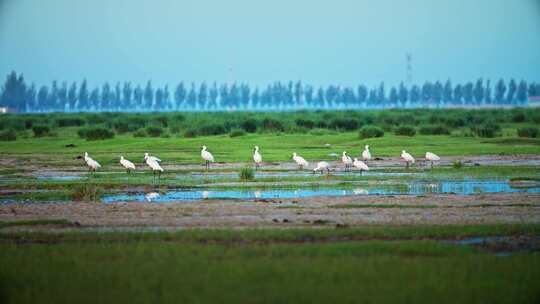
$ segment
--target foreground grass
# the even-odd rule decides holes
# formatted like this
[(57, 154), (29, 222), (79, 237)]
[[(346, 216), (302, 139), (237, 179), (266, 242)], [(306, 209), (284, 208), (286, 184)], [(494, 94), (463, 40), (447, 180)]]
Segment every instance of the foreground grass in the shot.
[[(536, 254), (520, 254), (508, 257), (499, 257), (468, 247), (460, 247), (449, 243), (421, 239), (428, 237), (462, 237), (468, 235), (538, 234), (538, 225), (500, 226), (386, 227), (379, 226), (350, 229), (292, 230), (194, 230), (171, 233), (77, 233), (55, 234), (2, 234), (0, 245), (0, 290), (3, 303), (244, 303), (356, 303), (360, 302), (375, 303), (535, 303), (539, 298), (538, 287), (540, 283), (540, 256)], [(362, 241), (335, 242), (338, 236), (372, 236), (378, 239)], [(391, 241), (384, 240), (385, 237), (397, 238)]]

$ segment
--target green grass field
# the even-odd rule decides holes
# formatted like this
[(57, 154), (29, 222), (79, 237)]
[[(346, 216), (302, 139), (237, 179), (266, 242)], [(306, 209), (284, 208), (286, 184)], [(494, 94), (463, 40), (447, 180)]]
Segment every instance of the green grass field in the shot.
[[(200, 150), (202, 145), (206, 145), (213, 154), (217, 162), (251, 162), (252, 149), (256, 145), (260, 146), (264, 161), (275, 162), (291, 161), (292, 153), (296, 152), (310, 160), (333, 160), (328, 154), (346, 151), (354, 156), (360, 155), (365, 145), (369, 144), (374, 157), (399, 157), (401, 150), (406, 150), (417, 157), (422, 157), (428, 150), (442, 156), (463, 156), (493, 154), (533, 154), (540, 153), (540, 139), (525, 139), (512, 137), (504, 138), (487, 139), (472, 137), (455, 137), (446, 135), (436, 136), (417, 136), (413, 137), (388, 135), (381, 138), (359, 139), (357, 133), (348, 132), (331, 135), (317, 136), (306, 134), (253, 134), (232, 138), (226, 135), (191, 138), (135, 138), (129, 135), (117, 136), (113, 139), (94, 141), (87, 141), (77, 137), (74, 130), (65, 130), (56, 137), (20, 139), (14, 142), (4, 142), (0, 147), (0, 153), (28, 160), (41, 160), (73, 163), (73, 158), (87, 152), (103, 164), (117, 164), (120, 154), (136, 162), (142, 162), (145, 151), (157, 155), (166, 162), (185, 163), (201, 163)], [(65, 148), (69, 144), (75, 144), (76, 148)], [(324, 147), (329, 143), (331, 147)]]
[(540, 298), (540, 256), (536, 253), (518, 253), (508, 256), (500, 256), (471, 247), (452, 244), (444, 240), (483, 235), (538, 235), (539, 227), (532, 225), (514, 226), (372, 227), (348, 229), (283, 230), (194, 230), (171, 233), (80, 233), (50, 234), (30, 233), (0, 234), (0, 283), (0, 295), (5, 303), (223, 303), (227, 302), (248, 303), (359, 303), (536, 303)]

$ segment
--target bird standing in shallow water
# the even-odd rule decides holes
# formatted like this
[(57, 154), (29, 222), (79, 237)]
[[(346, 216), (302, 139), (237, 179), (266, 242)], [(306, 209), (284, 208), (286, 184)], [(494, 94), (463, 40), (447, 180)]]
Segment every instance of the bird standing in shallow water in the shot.
[(134, 164), (130, 161), (126, 159), (122, 156), (120, 156), (120, 164), (125, 168), (127, 173), (129, 174), (130, 172), (130, 170), (135, 170), (136, 168)]
[(158, 158), (153, 156), (151, 156), (147, 153), (145, 153), (145, 157), (144, 158), (147, 164), (151, 169), (153, 174), (153, 181), (155, 181), (155, 174), (157, 171), (158, 175), (158, 180), (160, 180), (161, 173), (165, 171), (164, 170), (160, 165), (161, 164), (158, 163), (162, 161)]
[(96, 161), (91, 158), (87, 152), (85, 152), (85, 154), (84, 159), (89, 169), (89, 171), (93, 171), (94, 172), (99, 168), (102, 166)]
[(316, 168), (313, 169), (313, 173), (320, 171), (322, 175), (324, 170), (328, 171), (327, 172), (328, 175), (330, 172), (330, 166), (328, 162), (324, 161), (320, 161), (319, 163), (318, 161)]
[(259, 166), (261, 162), (262, 164), (262, 156), (259, 151), (259, 147), (255, 145), (253, 155), (253, 159), (255, 163), (255, 169), (256, 171)]
[(208, 151), (207, 152), (207, 147), (203, 145), (202, 148), (201, 152), (201, 156), (205, 162), (206, 169), (207, 171), (209, 170), (210, 162), (214, 162), (214, 158), (212, 154)]
[(439, 161), (440, 159), (440, 157), (439, 156), (435, 154), (430, 152), (426, 152), (425, 157), (426, 160), (431, 162), (431, 168), (433, 168), (433, 165), (434, 161)]
[(369, 171), (369, 167), (362, 161), (357, 159), (358, 158), (354, 158), (353, 165), (355, 167), (359, 169), (360, 169), (361, 175), (363, 171)]
[(296, 154), (298, 153), (294, 152), (293, 153), (293, 159), (298, 165), (300, 170), (304, 169), (303, 168), (303, 167), (307, 167), (309, 164), (304, 158)]
[(406, 150), (402, 150), (401, 154), (401, 158), (406, 162), (406, 167), (408, 170), (410, 162), (411, 163), (415, 163), (415, 160), (413, 156), (405, 151)]
[(353, 162), (350, 156), (348, 156), (346, 151), (344, 151), (342, 155), (342, 162), (344, 163), (345, 167), (345, 171), (347, 171), (349, 169)]
[(371, 160), (372, 157), (370, 152), (369, 149), (369, 145), (365, 145), (365, 148), (363, 152), (362, 153), (362, 159), (366, 162), (370, 160)]

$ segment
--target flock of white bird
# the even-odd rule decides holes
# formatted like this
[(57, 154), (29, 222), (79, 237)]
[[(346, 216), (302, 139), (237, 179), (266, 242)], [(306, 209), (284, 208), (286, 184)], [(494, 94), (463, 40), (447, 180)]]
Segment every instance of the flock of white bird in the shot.
[[(369, 149), (369, 145), (365, 145), (364, 151), (361, 153), (362, 159), (356, 158), (351, 158), (345, 150), (341, 159), (346, 172), (354, 168), (358, 169), (361, 172), (371, 170), (366, 163), (373, 158)], [(144, 160), (153, 173), (153, 178), (157, 174), (159, 179), (164, 169), (159, 165), (162, 160), (145, 152)], [(205, 166), (208, 171), (210, 164), (215, 161), (214, 156), (208, 151), (206, 146), (202, 146), (201, 157), (205, 162)], [(84, 159), (90, 171), (95, 171), (102, 166), (97, 161), (93, 159), (85, 152)], [(292, 158), (301, 170), (309, 166), (309, 162), (304, 158), (293, 151)], [(262, 155), (258, 146), (255, 146), (253, 152), (253, 159), (256, 171), (262, 165)], [(319, 161), (313, 171), (322, 173), (326, 171), (329, 175), (331, 169), (330, 164), (325, 161)], [(120, 156), (120, 163), (126, 170), (128, 174), (137, 168), (134, 163)], [(401, 157), (406, 164), (407, 169), (410, 164), (415, 163), (415, 158), (409, 153), (404, 150), (401, 153)], [(430, 162), (432, 168), (434, 162), (440, 160), (440, 157), (431, 152), (426, 152), (425, 156), (425, 160)]]

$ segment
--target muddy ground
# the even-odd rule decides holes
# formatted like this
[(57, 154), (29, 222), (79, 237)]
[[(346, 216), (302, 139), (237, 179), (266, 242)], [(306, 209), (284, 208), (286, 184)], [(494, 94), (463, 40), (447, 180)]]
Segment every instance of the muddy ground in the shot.
[[(24, 168), (25, 170), (20, 174), (34, 177), (49, 176), (78, 176), (86, 174), (87, 169), (83, 161), (72, 159), (68, 162), (59, 162), (53, 159), (18, 160), (7, 156), (0, 160), (0, 168)], [(454, 162), (458, 161), (462, 162), (465, 166), (540, 166), (540, 155), (534, 154), (518, 154), (514, 155), (491, 155), (469, 156), (453, 156), (445, 157), (440, 161), (436, 162), (434, 166), (451, 166)], [(404, 161), (398, 157), (382, 157), (369, 161), (368, 164), (372, 170), (383, 169), (404, 168)], [(174, 170), (193, 171), (204, 170), (203, 164), (175, 164), (164, 159), (161, 166), (167, 171)], [(291, 160), (290, 162), (267, 162), (262, 164), (262, 170), (294, 170), (298, 169), (297, 165)], [(247, 163), (218, 163), (211, 164), (211, 169), (220, 171), (233, 170), (237, 171), (240, 168), (245, 167)], [(328, 161), (333, 169), (339, 171), (343, 170), (343, 165), (338, 157), (333, 161)], [(422, 158), (417, 158), (417, 162), (412, 167), (426, 168), (430, 165)], [(137, 170), (147, 170), (146, 165), (137, 162)], [(116, 164), (110, 168), (112, 169), (123, 172), (120, 166)], [(312, 161), (306, 170), (314, 168), (317, 161)]]
[[(380, 196), (376, 195), (335, 197), (314, 197), (302, 199), (274, 200), (208, 200), (160, 204), (154, 203), (118, 202), (109, 204), (76, 202), (64, 203), (17, 203), (0, 205), (0, 221), (11, 221), (35, 219), (65, 219), (81, 227), (134, 227), (138, 226), (153, 227), (188, 228), (299, 227), (309, 227), (332, 226), (340, 227), (368, 225), (372, 224), (397, 225), (420, 224), (425, 225), (523, 223), (540, 223), (540, 193), (497, 193), (462, 196), (450, 194), (445, 195), (407, 196)], [(19, 228), (3, 228), (4, 231)], [(49, 229), (55, 227), (43, 227)]]

